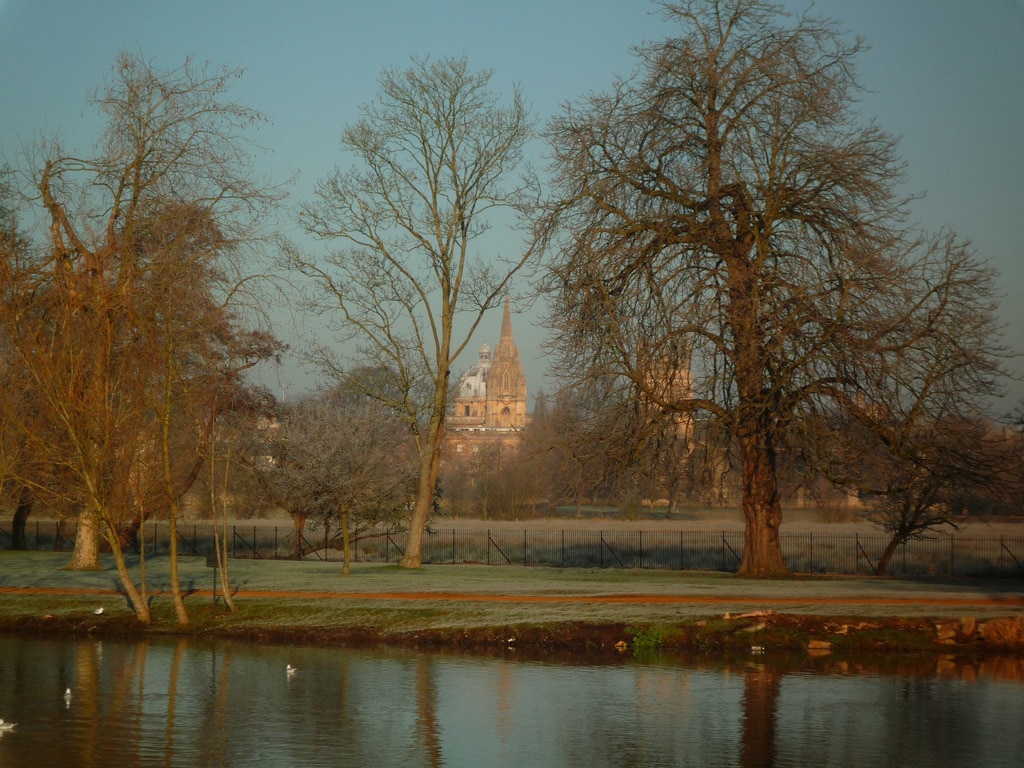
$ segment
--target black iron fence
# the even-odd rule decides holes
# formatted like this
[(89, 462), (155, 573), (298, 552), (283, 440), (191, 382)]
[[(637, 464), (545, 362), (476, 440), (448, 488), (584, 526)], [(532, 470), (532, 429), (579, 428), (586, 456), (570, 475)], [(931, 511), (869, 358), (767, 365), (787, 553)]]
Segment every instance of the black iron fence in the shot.
[[(743, 532), (682, 530), (490, 529), (429, 528), (424, 538), (422, 559), (425, 564), (472, 564), (596, 568), (646, 568), (735, 572), (741, 561), (744, 542)], [(886, 571), (895, 576), (993, 577), (1024, 578), (1024, 532), (1020, 535), (935, 534), (903, 544), (895, 552)], [(784, 559), (791, 570), (800, 573), (873, 574), (889, 540), (882, 532), (782, 532), (781, 540)], [(298, 558), (338, 561), (342, 558), (340, 535), (331, 530), (308, 530), (297, 541), (294, 527), (259, 523), (216, 527), (217, 534), (227, 540), (232, 558), (279, 559)], [(363, 562), (395, 563), (404, 555), (407, 534), (400, 531), (374, 530), (352, 535), (353, 559)], [(70, 550), (74, 543), (75, 524), (36, 520), (26, 527), (26, 548)], [(212, 524), (183, 524), (178, 526), (178, 554), (202, 556), (213, 549), (215, 528)], [(171, 541), (167, 522), (152, 522), (140, 531), (133, 549), (144, 549), (149, 556), (169, 553)], [(12, 545), (10, 522), (0, 522), (0, 550)]]

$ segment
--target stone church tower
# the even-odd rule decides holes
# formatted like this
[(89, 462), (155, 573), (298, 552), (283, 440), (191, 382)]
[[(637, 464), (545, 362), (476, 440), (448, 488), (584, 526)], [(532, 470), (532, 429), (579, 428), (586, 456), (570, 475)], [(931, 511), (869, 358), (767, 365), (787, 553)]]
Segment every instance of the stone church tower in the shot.
[(526, 424), (527, 404), (526, 380), (521, 363), (517, 347), (513, 338), (509, 298), (506, 296), (503, 319), (499, 341), (493, 357), (487, 384), (487, 428), (513, 429), (522, 428)]
[(512, 329), (510, 302), (506, 295), (500, 338), (492, 356), (489, 347), (485, 342), (481, 349), (478, 361), (461, 379), (455, 394), (452, 412), (448, 419), (448, 428), (454, 430), (513, 431), (525, 426), (527, 418), (527, 392), (526, 381)]

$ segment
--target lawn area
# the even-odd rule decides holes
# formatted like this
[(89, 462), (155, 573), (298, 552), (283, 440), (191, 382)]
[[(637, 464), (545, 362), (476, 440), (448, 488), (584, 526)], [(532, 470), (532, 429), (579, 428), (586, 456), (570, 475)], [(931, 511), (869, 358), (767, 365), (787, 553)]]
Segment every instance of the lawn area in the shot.
[[(274, 626), (299, 625), (396, 626), (405, 631), (437, 625), (474, 627), (526, 623), (584, 622), (598, 623), (673, 622), (764, 610), (818, 616), (937, 618), (1015, 616), (1024, 614), (1024, 583), (1019, 580), (921, 580), (863, 577), (798, 577), (770, 581), (742, 579), (724, 573), (637, 569), (567, 569), (540, 567), (461, 565), (430, 565), (416, 571), (392, 565), (354, 564), (352, 574), (344, 577), (337, 562), (239, 559), (228, 562), (233, 597), (240, 606), (279, 604), (281, 618), (270, 612), (268, 619)], [(69, 555), (62, 552), (0, 552), (0, 616), (19, 615), (31, 600), (31, 611), (76, 611), (85, 617), (102, 605), (106, 616), (131, 615), (109, 558), (102, 572), (72, 572), (63, 569)], [(181, 557), (181, 580), (190, 610), (213, 606), (214, 571), (201, 557)], [(170, 600), (169, 557), (147, 558), (146, 576), (155, 611)], [(141, 565), (135, 557), (130, 562), (137, 581)]]

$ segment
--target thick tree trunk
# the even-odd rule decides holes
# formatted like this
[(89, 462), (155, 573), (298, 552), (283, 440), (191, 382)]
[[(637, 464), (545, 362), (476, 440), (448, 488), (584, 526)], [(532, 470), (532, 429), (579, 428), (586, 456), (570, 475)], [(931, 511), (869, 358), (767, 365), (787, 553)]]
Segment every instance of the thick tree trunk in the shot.
[(11, 549), (16, 550), (23, 551), (27, 549), (27, 538), (26, 533), (27, 521), (33, 507), (33, 501), (29, 492), (23, 488), (19, 495), (18, 503), (14, 515), (12, 523), (12, 542)]
[(66, 570), (78, 571), (89, 570), (103, 570), (99, 557), (99, 547), (102, 528), (102, 522), (99, 512), (95, 510), (83, 510), (79, 516), (74, 549), (71, 560), (65, 567)]
[(790, 575), (782, 555), (779, 526), (783, 520), (772, 451), (768, 438), (763, 432), (759, 431), (754, 434), (740, 440), (743, 469), (743, 492), (742, 503), (745, 520), (745, 536), (743, 561), (737, 575), (758, 578), (769, 578)]

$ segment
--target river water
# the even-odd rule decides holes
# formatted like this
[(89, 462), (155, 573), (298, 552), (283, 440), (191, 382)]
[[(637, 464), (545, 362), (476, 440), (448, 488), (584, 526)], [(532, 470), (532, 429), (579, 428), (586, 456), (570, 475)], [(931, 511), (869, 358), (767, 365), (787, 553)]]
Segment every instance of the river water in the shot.
[(599, 767), (604, 766), (929, 766), (1015, 766), (1024, 764), (1024, 684), (1017, 660), (966, 669), (932, 662), (916, 669), (879, 673), (828, 663), (776, 666), (768, 654), (730, 663), (698, 666), (677, 660), (559, 661), (521, 659), (514, 650), (490, 656), (186, 641), (139, 642), (32, 639), (0, 636), (0, 716), (18, 726), (0, 735), (0, 764), (3, 768), (85, 766), (453, 766)]

